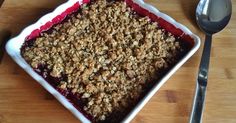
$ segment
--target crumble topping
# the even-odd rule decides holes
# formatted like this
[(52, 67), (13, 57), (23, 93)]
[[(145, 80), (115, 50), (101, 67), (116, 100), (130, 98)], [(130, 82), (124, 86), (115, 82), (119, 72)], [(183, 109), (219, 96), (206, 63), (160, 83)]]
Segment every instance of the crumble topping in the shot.
[(45, 65), (50, 72), (49, 75), (53, 77), (59, 78), (65, 75), (66, 79), (59, 82), (57, 87), (63, 90), (66, 90), (74, 94), (80, 95), (80, 99), (84, 102), (83, 109), (87, 113), (91, 115), (98, 121), (103, 121), (113, 112), (122, 112), (132, 103), (138, 100), (144, 91), (146, 86), (155, 80), (162, 77), (157, 73), (164, 69), (167, 69), (176, 62), (178, 55), (185, 51), (180, 43), (173, 35), (158, 27), (158, 23), (152, 22), (146, 17), (142, 17), (135, 14), (123, 1), (109, 2), (105, 0), (97, 0), (88, 6), (84, 6), (79, 13), (70, 16), (67, 22), (56, 25), (50, 33), (42, 33), (40, 37), (36, 38), (31, 47), (25, 47), (22, 51), (22, 55), (29, 64), (36, 70), (40, 65)]

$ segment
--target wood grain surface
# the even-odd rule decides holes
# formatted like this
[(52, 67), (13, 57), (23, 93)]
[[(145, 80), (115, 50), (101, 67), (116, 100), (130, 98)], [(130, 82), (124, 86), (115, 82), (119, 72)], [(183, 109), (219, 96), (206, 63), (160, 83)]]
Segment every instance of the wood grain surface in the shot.
[[(2, 61), (0, 65), (0, 123), (78, 123), (80, 122), (51, 95), (25, 72), (5, 53)], [(208, 85), (205, 109), (203, 120), (204, 123), (236, 123), (236, 9), (236, 1), (232, 0), (233, 4), (233, 14), (229, 25), (221, 32), (215, 35), (214, 34), (212, 50)], [(189, 114), (191, 110), (192, 100), (195, 88), (195, 82), (202, 50), (202, 46), (199, 51), (180, 69), (176, 72), (145, 106), (138, 114), (132, 122), (135, 123), (187, 123), (189, 118)], [(0, 32), (6, 30), (11, 31), (14, 36), (18, 34), (24, 27), (35, 22), (41, 16), (51, 11), (57, 6), (66, 0), (4, 0), (0, 9)], [(145, 0), (149, 3), (160, 9), (163, 12), (169, 15), (181, 23), (187, 26), (192, 31), (198, 35), (204, 43), (204, 35), (197, 27), (194, 16), (197, 0)]]

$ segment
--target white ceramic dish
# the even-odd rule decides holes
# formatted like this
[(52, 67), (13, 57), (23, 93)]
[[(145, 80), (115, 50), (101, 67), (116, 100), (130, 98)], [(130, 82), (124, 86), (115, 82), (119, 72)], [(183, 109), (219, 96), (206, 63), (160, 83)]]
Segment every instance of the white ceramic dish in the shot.
[[(35, 23), (27, 27), (17, 36), (9, 40), (6, 45), (6, 51), (15, 61), (20, 66), (30, 75), (38, 82), (57, 99), (69, 110), (79, 119), (83, 122), (91, 122), (79, 111), (62, 95), (56, 90), (52, 86), (33, 70), (30, 66), (22, 57), (20, 53), (20, 49), (26, 38), (31, 38), (35, 37), (42, 31), (46, 30), (63, 19), (66, 15), (79, 8), (79, 5), (89, 2), (89, 0), (69, 0), (69, 1), (59, 6), (52, 12), (43, 16)], [(145, 3), (141, 0), (125, 0), (126, 3), (132, 7), (135, 11), (139, 11), (138, 13), (142, 12), (148, 14), (154, 18), (159, 19), (160, 23), (166, 29), (171, 32), (175, 33), (180, 37), (187, 40), (191, 39), (192, 47), (190, 51), (159, 81), (153, 87), (137, 105), (133, 109), (125, 118), (124, 116), (123, 122), (130, 122), (141, 109), (157, 91), (170, 77), (197, 51), (200, 46), (200, 41), (199, 37), (192, 33), (191, 31), (181, 24), (180, 24), (173, 19), (167, 15), (162, 13), (154, 7), (150, 5)]]

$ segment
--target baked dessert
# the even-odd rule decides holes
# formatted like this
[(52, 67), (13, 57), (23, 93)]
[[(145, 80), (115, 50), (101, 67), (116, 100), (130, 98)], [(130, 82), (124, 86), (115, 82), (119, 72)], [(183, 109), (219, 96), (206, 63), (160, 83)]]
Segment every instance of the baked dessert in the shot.
[(61, 23), (56, 25), (48, 31), (40, 33), (40, 36), (32, 40), (27, 40), (21, 48), (21, 52), (24, 59), (30, 64), (33, 69), (41, 75), (54, 87), (70, 101), (79, 110), (85, 114), (88, 118), (94, 122), (106, 122), (104, 121), (119, 122), (122, 118), (142, 97), (155, 83), (159, 79), (188, 51), (186, 44), (168, 32), (158, 26), (158, 22), (153, 22), (147, 17), (143, 17), (137, 14), (122, 1), (95, 0), (88, 5), (84, 5), (80, 10), (73, 14), (68, 16), (66, 20)]

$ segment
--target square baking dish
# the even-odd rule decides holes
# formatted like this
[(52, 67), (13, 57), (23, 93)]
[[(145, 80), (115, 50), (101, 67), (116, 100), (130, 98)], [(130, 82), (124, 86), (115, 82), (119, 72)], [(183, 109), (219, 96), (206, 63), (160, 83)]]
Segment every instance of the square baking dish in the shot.
[[(7, 52), (16, 62), (18, 64), (30, 75), (44, 87), (48, 91), (57, 99), (69, 110), (79, 119), (83, 122), (92, 122), (82, 113), (57, 90), (47, 82), (44, 78), (34, 71), (28, 63), (24, 59), (21, 55), (21, 48), (25, 40), (29, 40), (38, 37), (40, 33), (48, 30), (53, 26), (61, 22), (70, 14), (78, 10), (82, 5), (82, 4), (86, 4), (90, 2), (90, 0), (69, 0), (69, 1), (59, 6), (52, 12), (43, 16), (35, 23), (27, 27), (16, 37), (11, 39), (7, 42), (6, 47)], [(182, 59), (177, 62), (161, 79), (154, 84), (154, 85), (144, 96), (132, 109), (122, 120), (124, 122), (130, 122), (141, 109), (148, 101), (157, 91), (168, 79), (172, 75), (196, 52), (200, 46), (200, 39), (188, 29), (184, 26), (178, 23), (167, 15), (162, 13), (154, 7), (150, 5), (145, 3), (141, 0), (124, 0), (128, 6), (132, 8), (134, 11), (143, 16), (147, 16), (153, 21), (158, 22), (159, 26), (169, 32), (183, 41), (187, 42), (191, 48)]]

